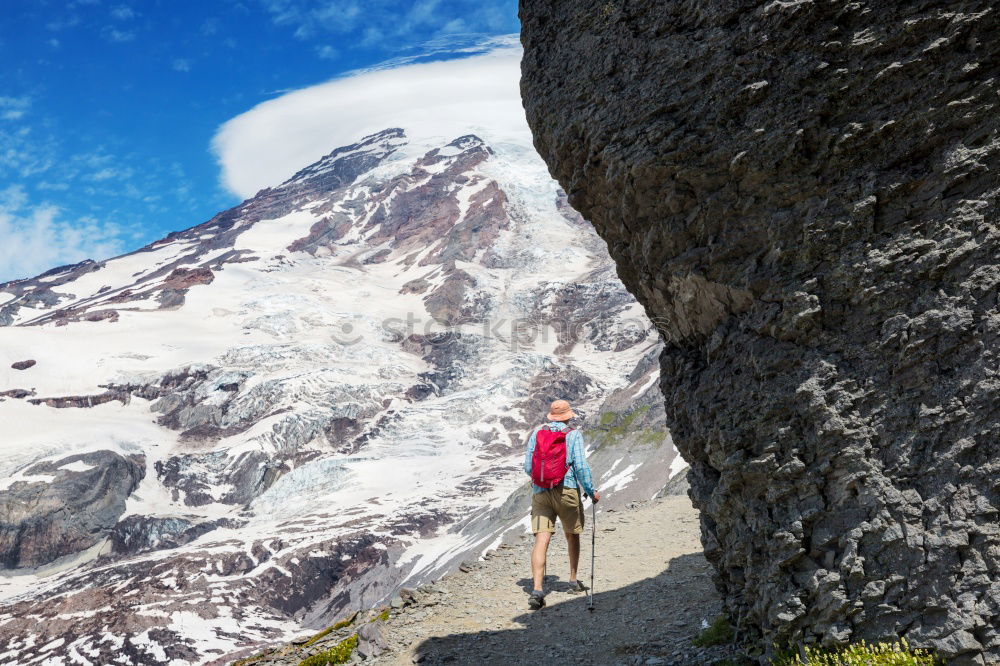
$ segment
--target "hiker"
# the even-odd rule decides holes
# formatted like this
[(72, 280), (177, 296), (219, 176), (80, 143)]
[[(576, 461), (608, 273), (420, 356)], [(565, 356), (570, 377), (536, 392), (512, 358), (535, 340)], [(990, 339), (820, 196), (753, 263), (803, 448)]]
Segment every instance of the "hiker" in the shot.
[(602, 495), (593, 489), (592, 472), (586, 460), (583, 437), (579, 430), (568, 427), (568, 421), (576, 416), (567, 400), (557, 400), (551, 403), (547, 423), (535, 429), (529, 437), (524, 466), (526, 473), (532, 477), (533, 490), (531, 520), (535, 541), (531, 556), (533, 588), (529, 598), (529, 606), (536, 611), (545, 605), (545, 593), (543, 587), (547, 551), (558, 517), (567, 539), (570, 569), (569, 582), (573, 593), (584, 592), (587, 588), (576, 578), (580, 552), (580, 536), (584, 529), (584, 513), (581, 491), (596, 504)]

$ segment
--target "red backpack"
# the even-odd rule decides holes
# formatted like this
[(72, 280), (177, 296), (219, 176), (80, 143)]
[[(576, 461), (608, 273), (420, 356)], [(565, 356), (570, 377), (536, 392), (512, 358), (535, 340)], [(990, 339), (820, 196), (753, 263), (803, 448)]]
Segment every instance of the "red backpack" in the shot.
[(558, 485), (562, 482), (568, 471), (567, 460), (566, 438), (572, 429), (561, 431), (551, 430), (546, 426), (536, 431), (536, 443), (532, 456), (531, 472), (532, 482), (539, 487), (550, 489)]

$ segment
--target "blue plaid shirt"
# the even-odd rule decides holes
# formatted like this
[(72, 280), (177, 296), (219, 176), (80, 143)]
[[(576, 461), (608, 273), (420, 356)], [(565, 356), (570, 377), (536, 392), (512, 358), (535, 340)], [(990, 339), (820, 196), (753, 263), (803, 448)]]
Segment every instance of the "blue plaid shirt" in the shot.
[[(584, 494), (592, 497), (594, 492), (591, 469), (586, 460), (584, 442), (582, 434), (577, 428), (567, 435), (567, 463), (569, 469), (563, 482), (564, 487), (574, 488), (578, 487), (578, 481), (582, 486)], [(536, 443), (536, 434), (540, 428), (546, 426), (540, 426), (531, 432), (528, 442), (524, 465), (525, 472), (530, 476), (532, 467), (532, 458)], [(563, 431), (569, 428), (565, 423), (552, 421), (546, 424), (550, 429)], [(534, 493), (539, 493), (547, 490), (536, 485), (532, 484)]]

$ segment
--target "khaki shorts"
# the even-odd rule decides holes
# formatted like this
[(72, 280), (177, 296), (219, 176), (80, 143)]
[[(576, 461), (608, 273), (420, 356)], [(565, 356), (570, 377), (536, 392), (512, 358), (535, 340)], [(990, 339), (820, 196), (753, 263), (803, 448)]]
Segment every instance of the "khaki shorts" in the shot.
[(554, 488), (533, 494), (531, 518), (532, 529), (533, 533), (545, 532), (554, 533), (557, 515), (565, 533), (582, 534), (584, 530), (584, 511), (579, 490), (575, 488), (569, 488), (559, 485)]

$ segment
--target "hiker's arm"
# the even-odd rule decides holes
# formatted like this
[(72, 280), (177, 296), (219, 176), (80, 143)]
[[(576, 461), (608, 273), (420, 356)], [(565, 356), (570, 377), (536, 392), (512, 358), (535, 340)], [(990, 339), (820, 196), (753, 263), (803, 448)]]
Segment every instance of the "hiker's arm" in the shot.
[(529, 476), (531, 475), (532, 459), (533, 453), (536, 443), (536, 432), (534, 429), (529, 437), (528, 442), (524, 464), (524, 471)]
[[(595, 498), (595, 492), (593, 486), (593, 482), (591, 469), (586, 459), (584, 442), (582, 434), (578, 430), (574, 430), (570, 435), (574, 474), (577, 481), (583, 492), (592, 498)], [(599, 493), (596, 497), (599, 498)]]

